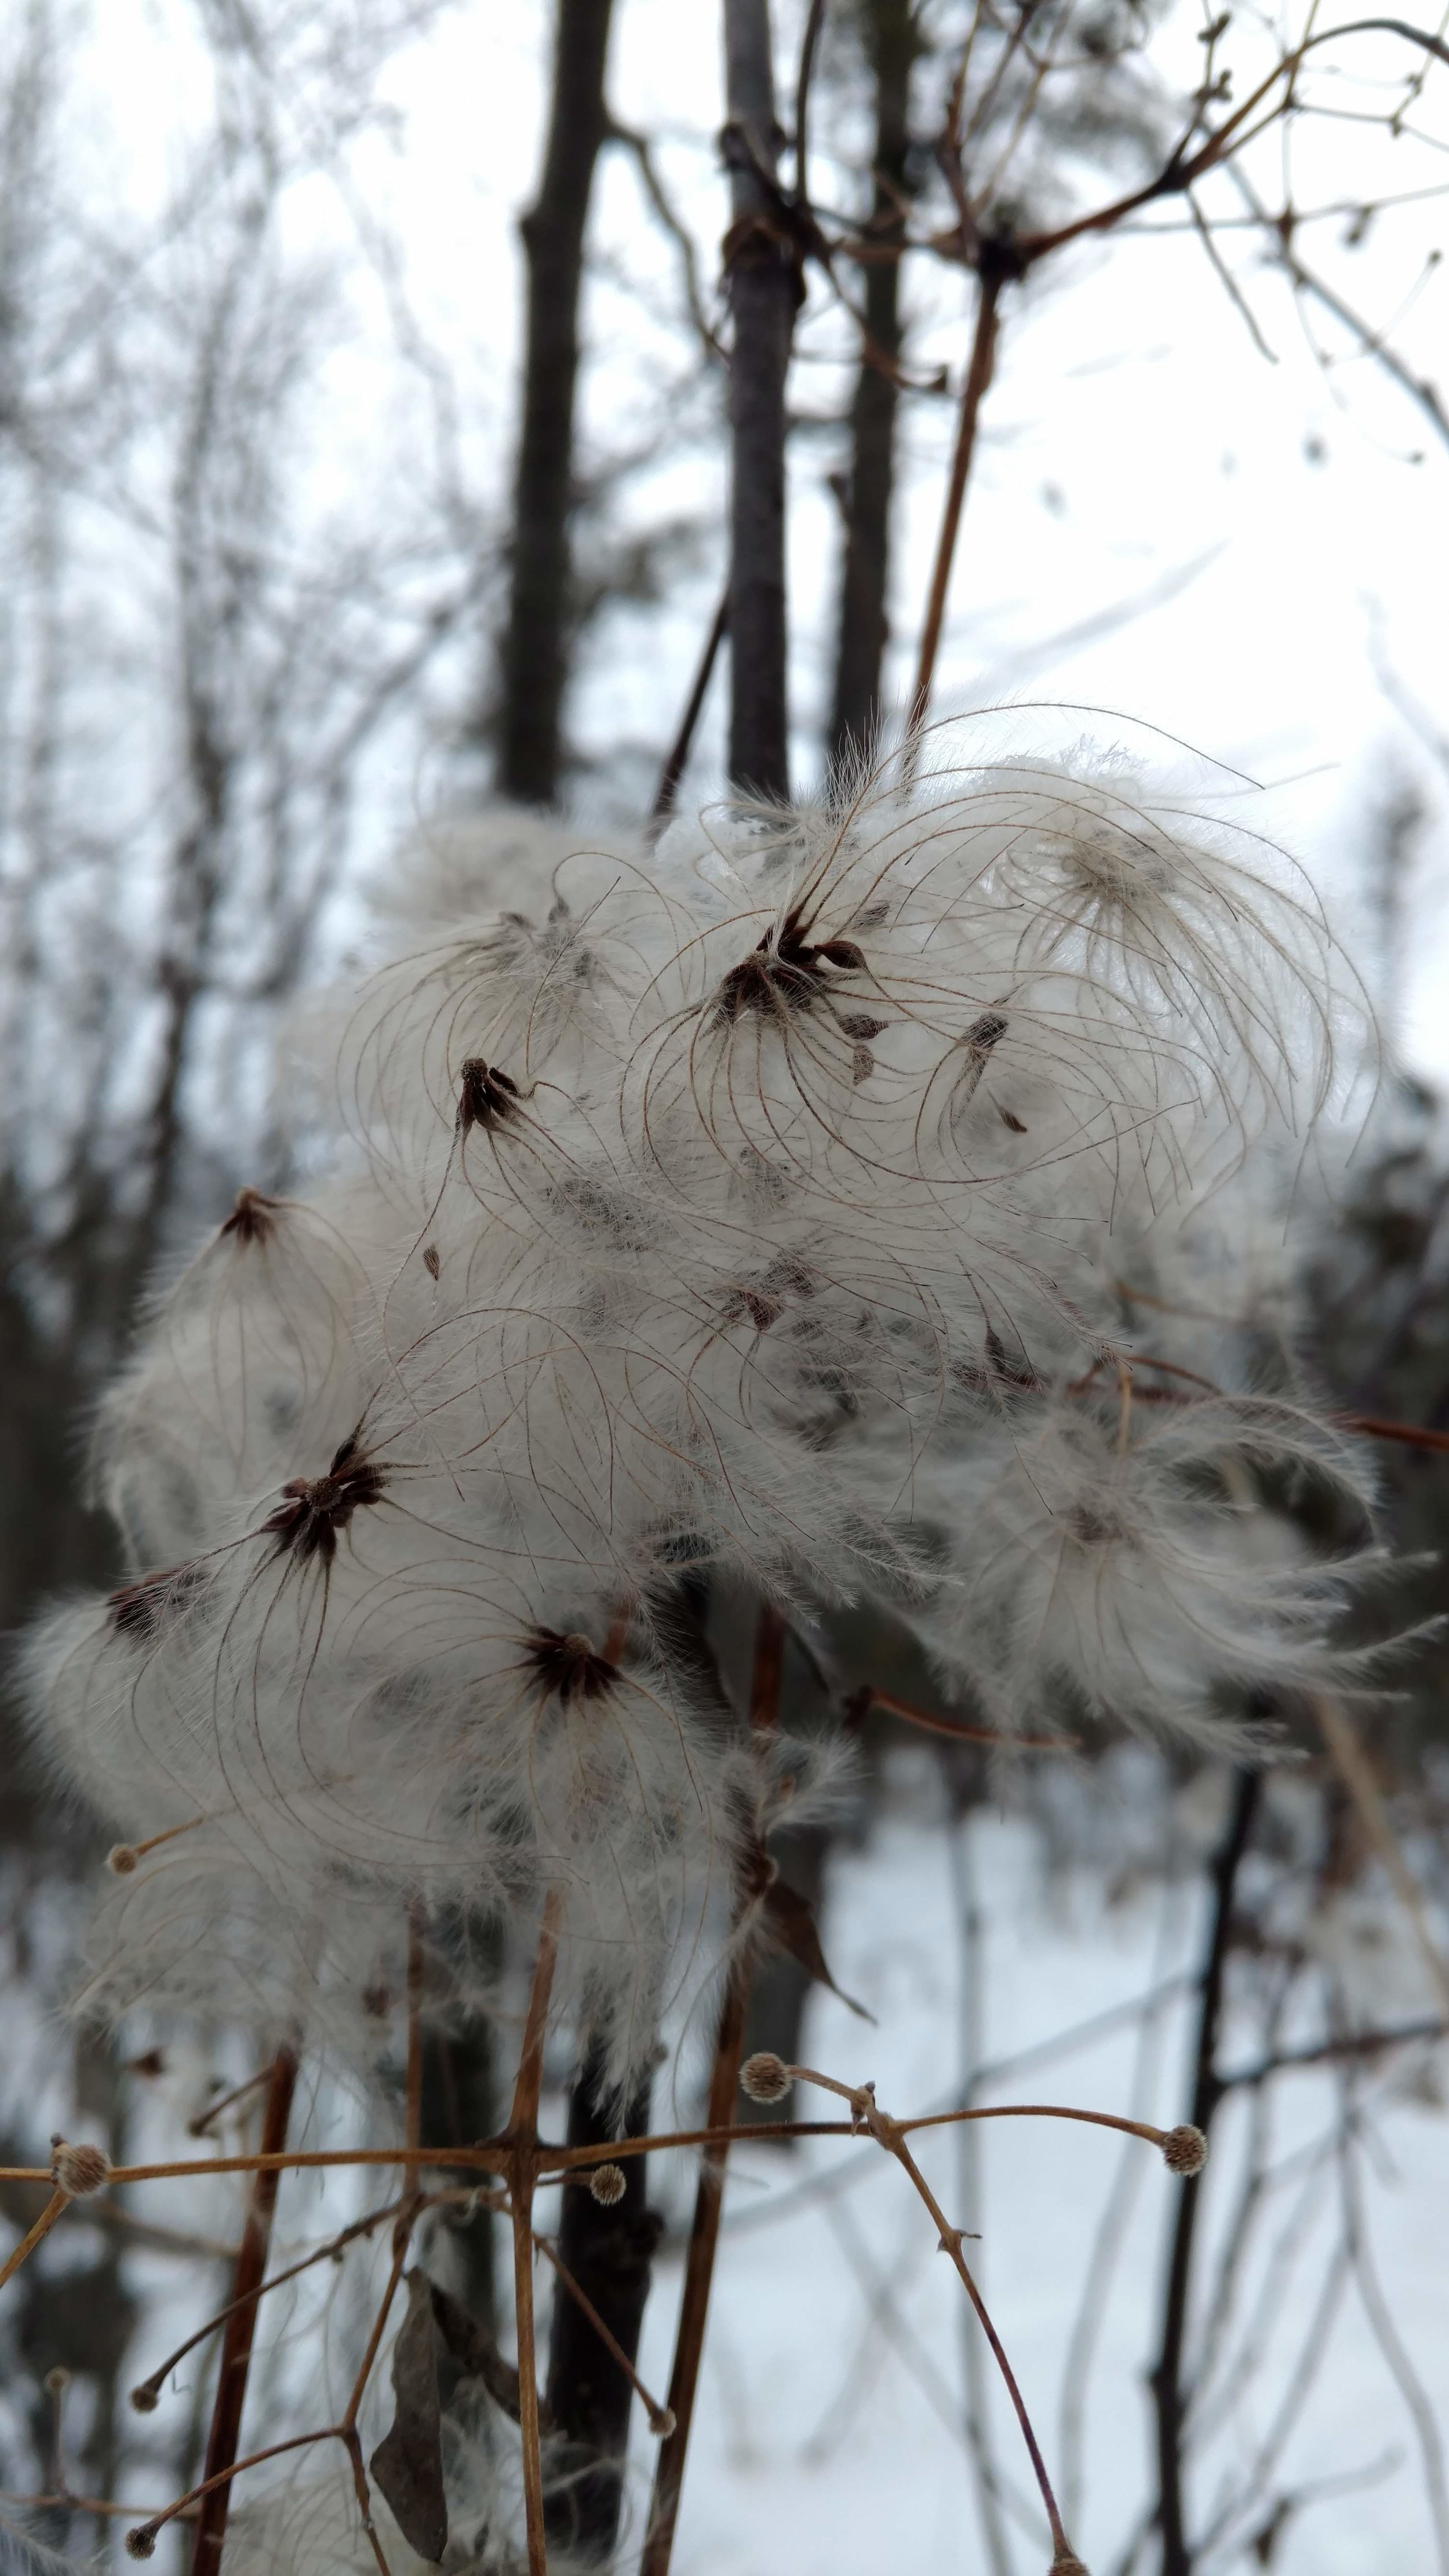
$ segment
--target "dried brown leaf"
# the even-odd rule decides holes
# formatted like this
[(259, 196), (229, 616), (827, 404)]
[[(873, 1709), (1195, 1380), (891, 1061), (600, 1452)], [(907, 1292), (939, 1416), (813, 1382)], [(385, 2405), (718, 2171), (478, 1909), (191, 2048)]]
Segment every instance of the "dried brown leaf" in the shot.
[(394, 2424), (371, 2455), (370, 2472), (410, 2547), (431, 2564), (441, 2562), (448, 2542), (448, 2519), (443, 2477), (441, 2426), (432, 2286), (423, 2272), (415, 2269), (407, 2279), (408, 2312), (394, 2347), (391, 2372), (395, 2401)]

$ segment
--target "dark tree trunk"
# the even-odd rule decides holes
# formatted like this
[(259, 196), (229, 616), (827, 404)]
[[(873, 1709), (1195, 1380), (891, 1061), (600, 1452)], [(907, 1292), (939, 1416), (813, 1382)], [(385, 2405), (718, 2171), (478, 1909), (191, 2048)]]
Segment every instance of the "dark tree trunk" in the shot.
[(727, 116), (723, 147), (731, 170), (733, 219), (727, 250), (733, 341), (730, 370), (732, 474), (728, 619), (731, 654), (730, 774), (737, 786), (784, 799), (789, 793), (786, 663), (785, 522), (785, 392), (793, 325), (799, 297), (799, 275), (771, 223), (773, 178), (782, 140), (775, 113), (768, 0), (725, 0)]
[[(480, 2013), (456, 2029), (423, 2031), (420, 2142), (427, 2147), (462, 2147), (495, 2133), (500, 2118), (492, 2024)], [(476, 2321), (492, 2334), (497, 2323), (493, 2217), (485, 2208), (453, 2222), (445, 2229), (446, 2271), (444, 2285)], [(439, 2179), (462, 2186), (477, 2178), (468, 2168), (446, 2169)]]
[[(591, 2565), (611, 2558), (617, 2541), (632, 2395), (631, 2383), (561, 2280), (555, 2288), (547, 2395), (559, 2442), (552, 2454), (545, 2512), (550, 2541)], [(614, 2205), (603, 2206), (580, 2184), (565, 2189), (558, 2242), (560, 2260), (632, 2362), (635, 2357), (662, 2218), (646, 2206), (646, 2158), (637, 2155), (623, 2160), (624, 2193)], [(567, 2135), (569, 2145), (605, 2144), (619, 2133), (601, 2101), (602, 2064), (591, 2052), (572, 2092)], [(648, 2133), (649, 2087), (647, 2081), (625, 2111), (624, 2132), (634, 2137)]]
[[(891, 374), (867, 352), (862, 358), (852, 403), (850, 463), (843, 494), (844, 542), (841, 566), (834, 693), (829, 739), (832, 759), (845, 760), (871, 742), (879, 717), (882, 661), (888, 637), (889, 528), (894, 476), (898, 390)], [(859, 21), (876, 86), (875, 187), (867, 234), (872, 242), (888, 252), (905, 238), (902, 202), (908, 179), (910, 80), (920, 46), (909, 0), (862, 0)], [(895, 361), (901, 346), (899, 263), (891, 258), (863, 267), (865, 317), (873, 350), (880, 359)]]
[(499, 782), (507, 796), (535, 805), (551, 804), (557, 791), (569, 604), (575, 396), (579, 361), (579, 314), (585, 233), (597, 155), (606, 135), (605, 68), (613, 0), (558, 0), (550, 126), (539, 194), (521, 227), (527, 263), (526, 353), (515, 495), (511, 595), (503, 655)]
[[(757, 2051), (770, 2051), (790, 2065), (803, 2057), (803, 2028), (812, 1982), (797, 1958), (782, 1949), (765, 1949), (753, 1961), (744, 2043), (745, 2057)], [(771, 1850), (783, 1881), (805, 1899), (819, 1922), (835, 1828), (828, 1822), (794, 1827), (787, 1823), (771, 1837)], [(792, 1733), (807, 1738), (831, 1732), (839, 1716), (817, 1670), (794, 1636), (786, 1632), (782, 1652), (781, 1700)], [(806, 2111), (793, 2084), (777, 2103), (751, 2104), (750, 2121), (784, 2126), (813, 2112)]]
[[(1188, 2396), (1183, 2370), (1200, 2183), (1185, 2181), (1177, 2205), (1164, 2290), (1162, 2341), (1151, 2381), (1156, 2417), (1159, 2489), (1157, 2513), (1161, 2550), (1161, 2576), (1191, 2576), (1193, 2556), (1185, 2531), (1182, 2443)], [(1193, 2089), (1188, 2119), (1207, 2136), (1223, 2093), (1216, 2063), (1227, 1961), (1232, 1942), (1237, 1883), (1261, 1793), (1261, 1773), (1244, 1769), (1237, 1775), (1227, 1827), (1212, 1867), (1213, 1906), (1199, 1979)]]

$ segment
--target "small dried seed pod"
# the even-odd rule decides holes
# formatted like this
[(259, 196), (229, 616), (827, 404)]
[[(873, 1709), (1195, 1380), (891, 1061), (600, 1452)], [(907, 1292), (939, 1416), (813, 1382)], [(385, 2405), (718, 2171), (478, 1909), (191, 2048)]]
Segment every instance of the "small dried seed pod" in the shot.
[(159, 2391), (154, 2381), (137, 2384), (130, 2392), (129, 2402), (133, 2410), (141, 2414), (149, 2414), (157, 2409), (159, 2402)]
[(56, 2366), (46, 2373), (43, 2383), (46, 2392), (53, 2397), (59, 2397), (67, 2391), (71, 2383), (71, 2372), (62, 2366)]
[(1190, 2177), (1200, 2172), (1207, 2161), (1208, 2141), (1200, 2129), (1190, 2124), (1181, 2124), (1165, 2135), (1162, 2144), (1163, 2159), (1171, 2172), (1182, 2177)]
[(740, 2085), (749, 2098), (764, 2104), (773, 2104), (783, 2100), (790, 2090), (791, 2077), (783, 2061), (772, 2051), (755, 2052), (743, 2065), (740, 2075)]
[(138, 1856), (134, 1847), (124, 1844), (117, 1844), (111, 1848), (106, 1857), (106, 1866), (114, 1875), (123, 1876), (133, 1874), (138, 1865)]
[(126, 2535), (124, 2546), (128, 2555), (135, 2559), (142, 2560), (151, 2558), (155, 2553), (157, 2534), (153, 2524), (141, 2524)]
[(73, 2198), (87, 2196), (103, 2188), (109, 2181), (112, 2170), (110, 2160), (103, 2150), (91, 2144), (68, 2142), (58, 2135), (52, 2135), (51, 2173), (56, 2186)]
[(289, 1553), (302, 1564), (319, 1558), (326, 1567), (335, 1561), (339, 1534), (347, 1530), (357, 1510), (380, 1504), (387, 1489), (387, 1471), (370, 1460), (361, 1448), (362, 1426), (338, 1446), (325, 1476), (312, 1479), (297, 1477), (283, 1485), (281, 1503), (262, 1525), (264, 1532), (276, 1534), (278, 1554)]
[(607, 2207), (616, 2205), (625, 2196), (626, 2180), (622, 2167), (613, 2163), (605, 2163), (594, 2168), (588, 2176), (588, 2185), (591, 2195), (598, 2204)]
[(619, 1687), (620, 1676), (616, 1666), (597, 1651), (588, 1637), (577, 1632), (565, 1633), (541, 1627), (529, 1630), (522, 1641), (524, 1658), (544, 1696), (555, 1697), (568, 1709), (601, 1699)]
[(674, 2410), (667, 2405), (653, 2408), (649, 2417), (649, 2430), (656, 2439), (668, 2439), (676, 2431), (677, 2421)]
[(279, 1203), (249, 1185), (239, 1190), (231, 1213), (218, 1230), (222, 1238), (233, 1237), (242, 1245), (267, 1241), (274, 1232)]

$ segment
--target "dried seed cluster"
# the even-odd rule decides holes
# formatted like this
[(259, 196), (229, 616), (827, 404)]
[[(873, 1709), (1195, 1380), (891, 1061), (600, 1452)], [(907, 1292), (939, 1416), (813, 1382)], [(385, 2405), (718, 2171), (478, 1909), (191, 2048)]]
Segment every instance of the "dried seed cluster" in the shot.
[(1191, 2124), (1181, 2124), (1165, 2135), (1162, 2148), (1164, 2160), (1170, 2171), (1184, 2178), (1200, 2173), (1208, 2160), (1208, 2141), (1202, 2130)]
[(136, 1998), (330, 2033), (366, 2061), (377, 2048), (376, 1998), (399, 1994), (405, 1906), (531, 1915), (546, 1884), (565, 1893), (560, 2001), (608, 2038), (618, 2082), (647, 2059), (671, 1962), (691, 1953), (719, 1877), (758, 1843), (761, 1786), (678, 1636), (682, 1578), (710, 1567), (770, 1598), (885, 1598), (1006, 1732), (1075, 1711), (1222, 1740), (1246, 1691), (1337, 1674), (1330, 1624), (1352, 1566), (1312, 1562), (1278, 1503), (1308, 1483), (1362, 1520), (1368, 1495), (1354, 1448), (1299, 1399), (1245, 1393), (1248, 1354), (1202, 1316), (1246, 1312), (1267, 1270), (1279, 1164), (1336, 1095), (1342, 975), (1317, 908), (1286, 867), (1129, 763), (1026, 738), (963, 740), (909, 790), (891, 770), (832, 802), (677, 823), (657, 848), (576, 846), (543, 822), (509, 819), (504, 903), (489, 882), (488, 835), (414, 865), (395, 896), (396, 953), (337, 1002), (329, 1070), (346, 1111), (330, 1177), (307, 1202), (247, 1191), (168, 1296), (102, 1414), (97, 1473), (134, 1571), (119, 1593), (57, 1612), (32, 1642), (32, 1693), (43, 1744), (119, 1834), (95, 1939), (92, 2000), (119, 2009)]
[(106, 2187), (110, 2180), (112, 2169), (109, 2157), (101, 2148), (90, 2144), (69, 2142), (56, 2135), (52, 2140), (51, 2172), (57, 2188), (74, 2198), (89, 2196)]
[(744, 2062), (740, 2074), (741, 2087), (750, 2098), (764, 2104), (774, 2104), (785, 2098), (791, 2087), (791, 2075), (781, 2059), (772, 2052), (757, 2052)]

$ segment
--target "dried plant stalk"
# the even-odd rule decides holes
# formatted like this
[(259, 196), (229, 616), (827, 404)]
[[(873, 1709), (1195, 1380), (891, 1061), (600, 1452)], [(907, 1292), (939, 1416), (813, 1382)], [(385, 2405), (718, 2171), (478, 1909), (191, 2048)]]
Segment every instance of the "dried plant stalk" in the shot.
[(560, 1892), (553, 1888), (546, 1897), (508, 2133), (510, 2147), (509, 2178), (513, 2235), (520, 2422), (529, 2576), (547, 2576), (547, 2544), (544, 2518), (537, 2374), (534, 2330), (532, 2205), (538, 2168), (537, 2120), (546, 2019), (556, 1965), (563, 1906)]
[[(688, 2248), (682, 2299), (667, 2403), (674, 2425), (661, 2446), (651, 2503), (649, 2530), (639, 2576), (668, 2576), (706, 2326), (721, 2212), (727, 2141), (722, 2138), (704, 2148)], [(749, 1959), (739, 1954), (731, 1964), (712, 2064), (706, 2123), (716, 2133), (730, 2130), (737, 2092), (750, 1984)], [(783, 1663), (784, 1623), (779, 1613), (767, 1605), (758, 1615), (751, 1686), (751, 1727), (766, 1732), (776, 1720)]]
[(1433, 1936), (1421, 1891), (1406, 1862), (1370, 1764), (1348, 1716), (1339, 1703), (1325, 1694), (1314, 1699), (1314, 1709), (1329, 1754), (1406, 1916), (1429, 1977), (1445, 2008), (1449, 2011), (1449, 1964)]
[[(279, 2177), (277, 2165), (261, 2164), (255, 2175), (251, 2205), (236, 2266), (233, 2307), (224, 2331), (203, 2480), (205, 2487), (197, 2517), (191, 2564), (192, 2576), (219, 2576), (231, 2490), (230, 2474), (237, 2461), (241, 2423)], [(284, 2046), (274, 2058), (266, 2096), (261, 2151), (264, 2157), (279, 2156), (284, 2146), (297, 2075), (297, 2054)]]
[(910, 708), (909, 726), (913, 734), (922, 727), (928, 707), (965, 492), (973, 458), (980, 408), (990, 384), (994, 365), (1000, 293), (1007, 278), (982, 266), (976, 322), (958, 419), (957, 435), (939, 535)]

